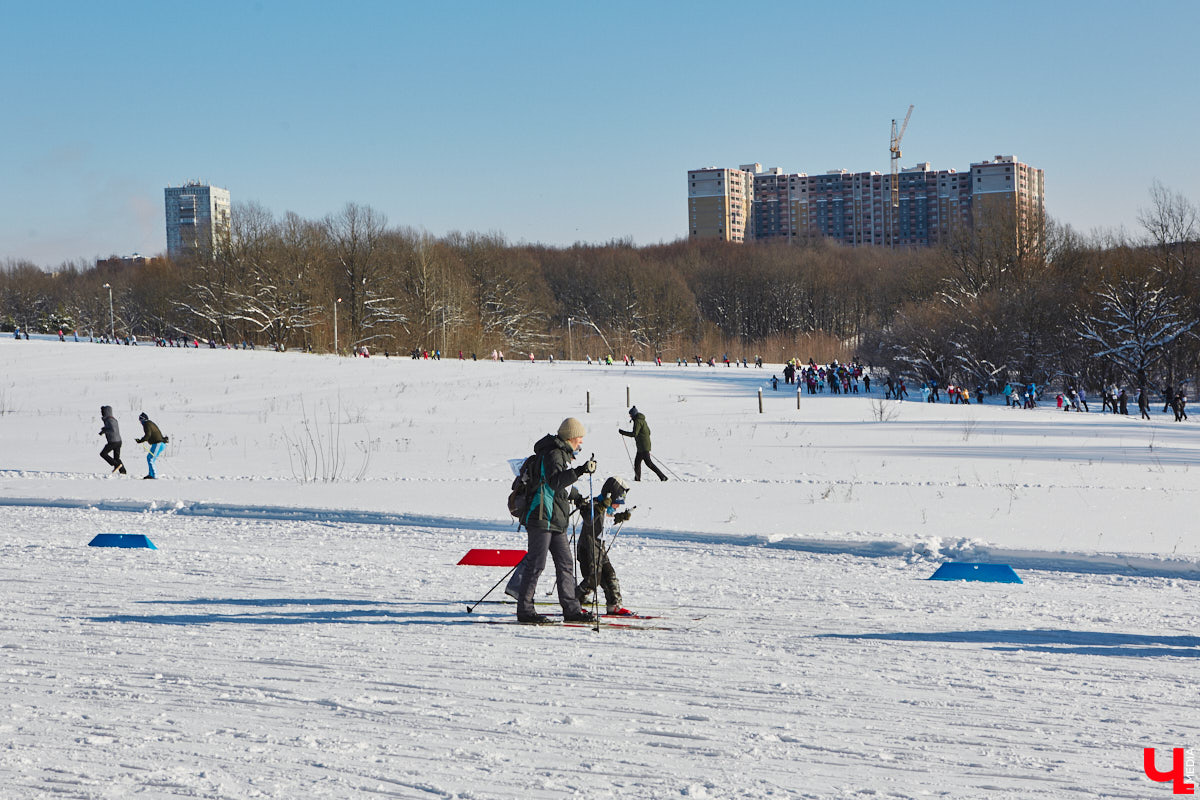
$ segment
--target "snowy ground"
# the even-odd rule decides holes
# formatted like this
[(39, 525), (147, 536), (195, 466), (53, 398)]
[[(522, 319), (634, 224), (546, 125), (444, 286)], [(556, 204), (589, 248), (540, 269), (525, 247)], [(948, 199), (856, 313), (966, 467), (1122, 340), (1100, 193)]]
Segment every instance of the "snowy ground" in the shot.
[[(755, 393), (774, 370), (355, 360), (294, 354), (166, 349), (0, 339), (0, 739), (2, 798), (699, 797), (1157, 797), (1172, 791), (1142, 774), (1142, 747), (1193, 747), (1198, 739), (1191, 671), (1199, 653), (1200, 539), (1195, 534), (1199, 445), (1196, 424), (1096, 414), (805, 396), (767, 389), (761, 416)], [(465, 611), (504, 571), (454, 565), (469, 547), (523, 547), (503, 509), (513, 459), (570, 413), (585, 420), (602, 475), (631, 472), (624, 437), (626, 391), (652, 424), (655, 453), (677, 479), (636, 484), (628, 500), (638, 507), (612, 553), (631, 608), (663, 616), (644, 631), (481, 624), (514, 618), (510, 604)], [(1006, 561), (1022, 572), (1023, 586), (925, 581), (945, 558)], [(132, 477), (110, 479), (99, 456), (99, 405), (116, 407)], [(157, 481), (145, 481), (136, 414), (145, 409), (171, 438)], [(100, 532), (148, 534), (158, 551), (85, 547)], [(297, 444), (317, 440), (319, 458), (304, 464)]]

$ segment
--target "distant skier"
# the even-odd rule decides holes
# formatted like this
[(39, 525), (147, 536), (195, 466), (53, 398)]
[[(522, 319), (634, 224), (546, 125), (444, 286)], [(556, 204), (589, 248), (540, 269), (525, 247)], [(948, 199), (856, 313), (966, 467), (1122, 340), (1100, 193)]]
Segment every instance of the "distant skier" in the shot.
[(1147, 394), (1144, 388), (1139, 388), (1137, 399), (1137, 403), (1140, 414), (1140, 418), (1150, 420), (1151, 418), (1149, 414), (1149, 402)]
[(103, 426), (99, 434), (106, 436), (106, 444), (99, 454), (113, 468), (113, 472), (119, 472), (124, 475), (127, 471), (120, 457), (122, 442), (119, 426), (112, 412), (112, 406), (101, 406), (101, 414)]
[(605, 595), (607, 615), (632, 616), (633, 612), (623, 607), (618, 578), (608, 556), (607, 548), (602, 538), (605, 516), (611, 516), (614, 523), (619, 525), (630, 518), (632, 512), (615, 510), (624, 504), (626, 494), (629, 488), (627, 483), (614, 475), (606, 480), (599, 495), (589, 501), (581, 497), (577, 504), (581, 515), (581, 527), (577, 547), (577, 554), (582, 580), (577, 589), (577, 595), (582, 607), (589, 603), (598, 583)]
[(1171, 407), (1174, 412), (1176, 422), (1189, 419), (1186, 413), (1186, 395), (1183, 391), (1179, 391), (1174, 396)]
[(641, 467), (644, 462), (659, 478), (661, 482), (668, 480), (667, 476), (655, 465), (650, 456), (651, 446), (650, 430), (644, 415), (639, 412), (636, 406), (629, 408), (629, 414), (632, 424), (632, 431), (619, 430), (622, 435), (634, 438), (637, 452), (634, 462), (634, 481), (641, 481)]
[(142, 412), (139, 416), (139, 421), (142, 425), (144, 434), (142, 438), (136, 439), (136, 443), (148, 443), (148, 452), (147, 457), (148, 473), (143, 479), (156, 479), (154, 467), (155, 462), (168, 441), (168, 437), (163, 436), (157, 425), (151, 421), (146, 413)]

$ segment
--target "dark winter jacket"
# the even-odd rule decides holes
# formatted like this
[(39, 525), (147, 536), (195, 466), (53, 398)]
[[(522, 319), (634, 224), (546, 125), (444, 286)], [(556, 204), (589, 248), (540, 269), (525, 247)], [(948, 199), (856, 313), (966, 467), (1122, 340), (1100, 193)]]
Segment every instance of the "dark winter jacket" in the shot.
[(134, 440), (139, 443), (146, 442), (151, 445), (154, 445), (166, 442), (166, 438), (162, 435), (160, 429), (153, 421), (147, 420), (142, 423), (144, 433), (144, 437)]
[(633, 422), (632, 431), (619, 431), (623, 435), (634, 438), (637, 451), (647, 453), (651, 451), (651, 440), (650, 431), (644, 415), (640, 412), (633, 417)]
[(580, 515), (580, 535), (598, 538), (603, 535), (606, 514), (603, 507), (598, 504), (593, 500), (582, 501), (579, 505)]
[(569, 466), (574, 454), (570, 445), (555, 434), (547, 434), (534, 445), (534, 454), (540, 457), (540, 464), (535, 468), (538, 484), (542, 481), (540, 470), (544, 470), (546, 503), (539, 502), (537, 497), (541, 488), (535, 489), (535, 498), (525, 524), (527, 528), (548, 530), (561, 533), (567, 529), (572, 504), (569, 489), (584, 472), (583, 467), (576, 468)]
[(101, 406), (101, 412), (103, 427), (99, 433), (105, 435), (106, 439), (109, 444), (119, 444), (123, 442), (119, 431), (118, 423), (113, 415), (111, 406)]

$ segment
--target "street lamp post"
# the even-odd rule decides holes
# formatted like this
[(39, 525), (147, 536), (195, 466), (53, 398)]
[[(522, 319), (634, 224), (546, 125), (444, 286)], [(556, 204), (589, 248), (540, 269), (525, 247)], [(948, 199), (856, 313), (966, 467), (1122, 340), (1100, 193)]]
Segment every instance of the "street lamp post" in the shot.
[(573, 346), (572, 331), (571, 327), (573, 322), (573, 317), (568, 317), (568, 329), (569, 349), (568, 360), (573, 362)]
[(113, 308), (113, 302), (112, 287), (110, 283), (105, 283), (102, 288), (108, 289), (110, 304), (110, 332), (112, 340), (115, 344), (115, 320)]
[(334, 309), (334, 347), (335, 355), (338, 354), (338, 324), (337, 322), (338, 306), (342, 301), (340, 297), (336, 299)]

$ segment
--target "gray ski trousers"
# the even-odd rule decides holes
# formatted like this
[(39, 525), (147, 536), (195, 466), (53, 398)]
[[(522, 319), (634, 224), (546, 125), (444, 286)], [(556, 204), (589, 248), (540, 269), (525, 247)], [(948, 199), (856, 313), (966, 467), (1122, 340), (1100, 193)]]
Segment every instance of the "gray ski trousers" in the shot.
[(565, 615), (578, 613), (581, 607), (576, 596), (574, 561), (567, 535), (563, 533), (552, 533), (548, 530), (532, 528), (527, 530), (528, 538), (527, 554), (517, 569), (520, 579), (517, 597), (517, 616), (527, 616), (536, 613), (535, 598), (537, 583), (546, 563), (547, 553), (551, 556), (554, 563), (559, 601)]

